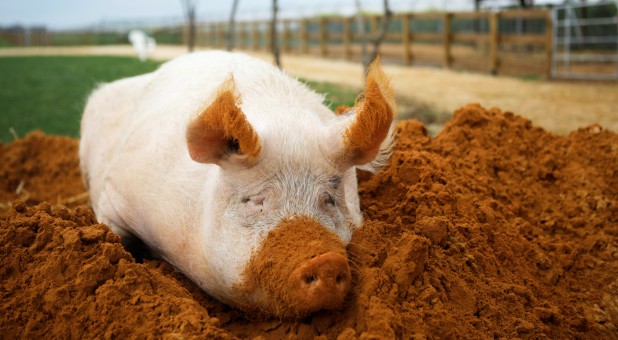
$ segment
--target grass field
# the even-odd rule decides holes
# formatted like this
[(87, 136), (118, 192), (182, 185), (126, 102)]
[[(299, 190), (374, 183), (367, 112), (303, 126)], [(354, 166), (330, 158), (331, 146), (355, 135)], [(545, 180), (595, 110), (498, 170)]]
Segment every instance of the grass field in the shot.
[[(14, 139), (11, 128), (19, 138), (37, 128), (49, 134), (74, 136), (79, 136), (79, 122), (88, 94), (100, 83), (148, 72), (157, 68), (161, 62), (148, 61), (143, 63), (132, 57), (60, 56), (38, 56), (34, 57), (0, 57), (0, 140), (6, 143)], [(340, 104), (352, 105), (356, 94), (354, 89), (344, 88), (328, 83), (320, 83), (304, 81), (318, 92), (327, 94), (327, 102), (333, 109)]]

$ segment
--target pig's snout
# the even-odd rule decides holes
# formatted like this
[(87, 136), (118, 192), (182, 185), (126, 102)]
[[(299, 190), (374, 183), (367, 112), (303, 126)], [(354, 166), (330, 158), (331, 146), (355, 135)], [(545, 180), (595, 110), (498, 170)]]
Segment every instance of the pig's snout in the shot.
[(281, 220), (277, 227), (269, 231), (260, 248), (252, 256), (244, 271), (244, 283), (235, 287), (237, 296), (236, 303), (241, 309), (254, 314), (297, 319), (318, 311), (337, 309), (341, 307), (351, 286), (351, 272), (344, 244), (337, 236), (314, 219), (304, 216)]
[(347, 258), (340, 254), (333, 252), (329, 252), (313, 258), (299, 265), (291, 274), (290, 279), (295, 290), (297, 290), (296, 294), (308, 310), (332, 309), (339, 307), (342, 303), (350, 287), (351, 276)]

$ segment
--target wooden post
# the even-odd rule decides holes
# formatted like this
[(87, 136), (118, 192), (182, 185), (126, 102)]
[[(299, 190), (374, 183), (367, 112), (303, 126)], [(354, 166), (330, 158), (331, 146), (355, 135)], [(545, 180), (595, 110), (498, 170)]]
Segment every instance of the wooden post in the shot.
[(406, 65), (411, 65), (413, 61), (413, 57), (411, 49), (411, 42), (410, 21), (413, 15), (409, 14), (406, 14), (401, 17), (402, 23), (402, 42), (404, 50), (403, 58)]
[(291, 37), (290, 30), (290, 23), (288, 20), (284, 20), (286, 21), (283, 21), (283, 31), (282, 44), (283, 50), (286, 54), (290, 52), (290, 35)]
[(206, 24), (206, 44), (205, 42), (206, 47), (212, 47), (212, 42), (214, 39), (214, 31), (213, 24)]
[(258, 50), (260, 45), (260, 40), (259, 42), (260, 37), (259, 32), (259, 26), (258, 22), (253, 22), (252, 25), (252, 46), (253, 50)]
[(271, 24), (268, 22), (266, 22), (265, 39), (265, 51), (273, 53), (272, 52), (272, 33), (273, 28)]
[(216, 23), (213, 23), (211, 26), (212, 31), (211, 35), (212, 35), (211, 45), (210, 47), (214, 49), (215, 48), (217, 47), (218, 31), (218, 27)]
[(325, 58), (328, 54), (328, 44), (327, 27), (327, 23), (328, 25), (327, 19), (323, 17), (323, 18), (320, 19), (319, 23), (320, 51), (320, 55)]
[(446, 68), (450, 68), (452, 64), (451, 48), (452, 40), (452, 34), (451, 30), (452, 22), (452, 13), (445, 13), (443, 17), (443, 66)]
[(217, 32), (216, 28), (216, 24), (212, 23), (210, 24), (209, 25), (209, 36), (208, 43), (207, 47), (211, 48), (215, 48), (216, 46), (216, 36)]
[(218, 49), (222, 49), (224, 45), (225, 27), (223, 23), (220, 23), (217, 27), (217, 47)]
[(372, 32), (376, 32), (378, 28), (378, 16), (376, 15), (371, 15), (370, 17), (369, 15), (370, 27), (370, 32), (367, 33), (372, 34), (374, 33)]
[(552, 58), (553, 54), (553, 24), (550, 13), (548, 12), (545, 19), (546, 27), (545, 38), (546, 38), (545, 42), (546, 60), (545, 71), (545, 75), (546, 79), (551, 79), (552, 73), (552, 62), (553, 62)]
[(489, 19), (489, 69), (492, 74), (497, 74), (499, 65), (498, 56), (499, 34), (499, 13), (491, 13)]
[(204, 39), (203, 38), (204, 27), (203, 24), (196, 23), (195, 42), (195, 46), (198, 47), (203, 47), (203, 44), (201, 43)]
[(308, 54), (308, 46), (307, 27), (308, 23), (307, 19), (301, 19), (299, 23), (300, 27), (299, 28), (299, 36), (300, 52), (303, 54)]
[(343, 18), (343, 40), (344, 54), (346, 59), (351, 59), (352, 57), (351, 42), (352, 44), (351, 24), (352, 18)]
[(245, 48), (246, 40), (246, 23), (244, 22), (239, 22), (237, 23), (238, 29), (238, 38), (237, 45), (238, 49), (243, 49)]

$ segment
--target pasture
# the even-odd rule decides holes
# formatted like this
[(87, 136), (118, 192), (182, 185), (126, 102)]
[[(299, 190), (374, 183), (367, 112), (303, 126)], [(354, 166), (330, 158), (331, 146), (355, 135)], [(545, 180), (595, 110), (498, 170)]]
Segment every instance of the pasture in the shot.
[[(0, 133), (0, 140), (6, 143), (35, 129), (54, 135), (79, 136), (79, 122), (88, 95), (98, 84), (154, 71), (163, 61), (151, 61), (141, 62), (135, 58), (126, 56), (14, 56), (0, 58)], [(316, 91), (326, 95), (326, 103), (333, 109), (342, 104), (352, 105), (358, 90), (348, 87), (338, 86), (329, 82), (318, 82), (307, 80), (302, 80)]]

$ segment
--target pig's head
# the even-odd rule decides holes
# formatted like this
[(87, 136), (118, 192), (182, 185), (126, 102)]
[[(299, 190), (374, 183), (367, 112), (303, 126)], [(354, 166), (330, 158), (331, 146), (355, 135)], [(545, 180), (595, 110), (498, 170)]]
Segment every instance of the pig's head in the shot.
[(281, 317), (301, 317), (322, 309), (333, 309), (341, 306), (349, 289), (351, 277), (345, 248), (351, 239), (353, 230), (362, 224), (356, 182), (356, 168), (372, 169), (387, 159), (392, 143), (392, 129), (395, 112), (394, 96), (388, 80), (377, 61), (370, 67), (364, 92), (355, 106), (327, 119), (319, 119), (317, 114), (309, 115), (299, 127), (290, 116), (282, 115), (280, 124), (270, 122), (269, 128), (264, 128), (259, 122), (251, 124), (243, 111), (261, 109), (253, 107), (242, 107), (232, 78), (223, 84), (212, 104), (190, 123), (187, 132), (187, 143), (190, 156), (196, 162), (218, 165), (217, 186), (214, 198), (203, 200), (209, 207), (205, 217), (213, 227), (205, 228), (202, 242), (206, 244), (203, 256), (207, 259), (206, 273), (197, 281), (207, 291), (221, 300), (251, 313)]

